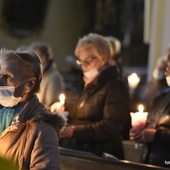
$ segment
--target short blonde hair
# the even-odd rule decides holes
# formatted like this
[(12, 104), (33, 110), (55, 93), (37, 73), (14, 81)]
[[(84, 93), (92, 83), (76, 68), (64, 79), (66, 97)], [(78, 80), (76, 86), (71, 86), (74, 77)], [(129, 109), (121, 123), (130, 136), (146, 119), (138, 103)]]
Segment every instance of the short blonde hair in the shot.
[(107, 40), (101, 35), (95, 33), (91, 33), (87, 35), (82, 38), (80, 38), (75, 49), (75, 55), (78, 57), (81, 50), (83, 50), (87, 48), (89, 48), (89, 46), (91, 46), (95, 47), (96, 50), (98, 54), (98, 56), (104, 57), (105, 56), (106, 56), (108, 60), (109, 59), (111, 55), (110, 46)]

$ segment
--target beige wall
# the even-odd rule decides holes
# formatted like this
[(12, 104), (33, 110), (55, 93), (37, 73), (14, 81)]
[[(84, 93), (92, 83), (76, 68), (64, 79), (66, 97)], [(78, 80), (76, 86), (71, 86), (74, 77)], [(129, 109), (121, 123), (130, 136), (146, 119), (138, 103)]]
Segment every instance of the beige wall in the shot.
[[(16, 49), (18, 46), (23, 45), (27, 45), (34, 41), (37, 41), (42, 40), (48, 42), (52, 47), (55, 59), (55, 60), (58, 64), (58, 68), (61, 70), (66, 70), (66, 67), (64, 67), (62, 60), (64, 56), (69, 54), (73, 54), (74, 48), (76, 44), (79, 37), (83, 34), (82, 30), (83, 30), (86, 24), (87, 20), (85, 11), (83, 7), (84, 7), (84, 2), (86, 1), (80, 0), (74, 0), (70, 1), (66, 0), (50, 0), (48, 5), (47, 14), (45, 18), (44, 26), (42, 30), (34, 35), (34, 36), (22, 38), (18, 38), (10, 35), (10, 33), (5, 30), (4, 31), (3, 23), (3, 19), (1, 15), (0, 22), (0, 48)], [(0, 9), (2, 12), (2, 7), (3, 1), (0, 1)]]

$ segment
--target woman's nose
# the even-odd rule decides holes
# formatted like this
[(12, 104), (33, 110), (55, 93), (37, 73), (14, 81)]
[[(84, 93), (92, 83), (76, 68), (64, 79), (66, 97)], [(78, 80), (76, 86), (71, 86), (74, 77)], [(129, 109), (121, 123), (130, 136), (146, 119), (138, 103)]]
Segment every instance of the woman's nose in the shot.
[(89, 69), (88, 65), (81, 65), (81, 68), (83, 72), (86, 71), (90, 70)]

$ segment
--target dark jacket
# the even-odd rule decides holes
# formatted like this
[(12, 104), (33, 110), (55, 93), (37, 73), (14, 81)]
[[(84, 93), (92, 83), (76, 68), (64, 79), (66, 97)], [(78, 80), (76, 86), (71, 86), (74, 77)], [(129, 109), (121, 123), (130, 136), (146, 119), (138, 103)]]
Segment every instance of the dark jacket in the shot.
[(48, 114), (46, 110), (43, 105), (39, 103), (38, 99), (34, 96), (30, 101), (26, 103), (24, 107), (21, 111), (16, 117), (8, 128), (1, 134), (0, 139), (0, 145), (1, 147), (0, 152), (0, 156), (11, 159), (15, 160), (19, 165), (20, 169), (27, 170), (34, 170), (32, 169), (40, 170), (38, 169), (45, 170), (61, 170), (60, 156), (58, 146), (59, 137), (58, 136), (59, 129), (64, 125), (64, 120), (57, 115)]
[(148, 115), (147, 128), (153, 128), (157, 129), (157, 131), (155, 135), (154, 140), (153, 142), (148, 144), (147, 146), (147, 150), (144, 150), (142, 160), (143, 162), (156, 165), (162, 166), (169, 167), (169, 165), (168, 163), (167, 165), (165, 161), (169, 161), (170, 159), (170, 88), (169, 88), (165, 90), (162, 93), (156, 97), (155, 98), (153, 102), (151, 110)]
[(126, 129), (128, 135), (130, 126), (130, 118), (129, 96), (128, 91), (124, 84), (118, 77), (117, 70), (115, 66), (108, 66), (105, 70), (101, 72), (99, 76), (91, 83), (87, 85), (84, 89), (82, 93), (79, 97), (77, 101), (73, 100), (71, 104), (67, 106), (69, 113), (70, 111), (69, 123), (75, 126), (73, 137), (76, 146), (69, 146), (70, 148), (83, 150), (95, 153), (95, 154), (100, 155), (104, 152), (109, 153), (119, 158), (123, 159), (123, 154), (121, 137), (121, 133)]
[[(145, 110), (149, 111), (152, 103), (153, 99), (158, 95), (164, 90), (167, 88), (168, 88), (168, 86), (166, 82), (166, 78), (159, 80), (154, 80), (154, 79), (150, 82), (142, 84), (144, 85), (139, 85), (135, 91), (134, 98), (135, 101), (139, 103), (139, 101), (145, 105)], [(141, 92), (142, 90), (142, 94)]]

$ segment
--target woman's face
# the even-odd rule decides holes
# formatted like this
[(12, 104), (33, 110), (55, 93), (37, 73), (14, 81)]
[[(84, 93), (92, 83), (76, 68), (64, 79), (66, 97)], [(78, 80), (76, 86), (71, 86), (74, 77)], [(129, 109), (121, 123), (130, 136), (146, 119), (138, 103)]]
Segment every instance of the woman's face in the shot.
[[(20, 86), (16, 87), (14, 96), (16, 97), (20, 97), (24, 95), (24, 85), (26, 83), (23, 83), (26, 79), (24, 81), (24, 79), (21, 75), (22, 73), (21, 68), (22, 66), (14, 62), (10, 62), (1, 60), (0, 63), (0, 86), (15, 86), (19, 85)], [(23, 84), (21, 84), (22, 82)]]
[(87, 48), (81, 49), (81, 51), (79, 53), (78, 62), (81, 66), (81, 67), (84, 72), (87, 71), (88, 71), (94, 68), (100, 69), (106, 62), (104, 57), (98, 56), (98, 54), (95, 47), (94, 46), (90, 46)]

